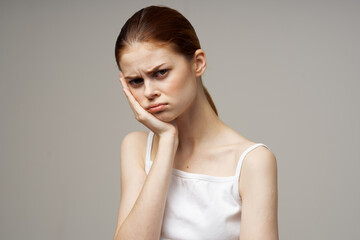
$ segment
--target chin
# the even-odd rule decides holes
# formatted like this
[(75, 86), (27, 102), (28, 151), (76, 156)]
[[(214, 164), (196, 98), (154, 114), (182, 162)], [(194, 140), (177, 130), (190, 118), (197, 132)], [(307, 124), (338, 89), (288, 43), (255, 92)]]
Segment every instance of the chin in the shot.
[(161, 112), (154, 114), (153, 115), (160, 120), (164, 122), (169, 122), (167, 123), (171, 122), (176, 119), (176, 116), (173, 115), (168, 113), (165, 111), (163, 112)]

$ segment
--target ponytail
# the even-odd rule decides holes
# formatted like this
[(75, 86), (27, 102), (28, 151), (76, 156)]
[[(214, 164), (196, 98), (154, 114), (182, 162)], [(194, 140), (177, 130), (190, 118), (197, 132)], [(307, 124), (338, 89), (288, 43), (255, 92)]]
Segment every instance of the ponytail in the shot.
[(218, 116), (218, 113), (215, 105), (208, 91), (204, 85), (203, 84), (203, 89), (205, 93), (207, 99), (211, 107), (217, 116)]

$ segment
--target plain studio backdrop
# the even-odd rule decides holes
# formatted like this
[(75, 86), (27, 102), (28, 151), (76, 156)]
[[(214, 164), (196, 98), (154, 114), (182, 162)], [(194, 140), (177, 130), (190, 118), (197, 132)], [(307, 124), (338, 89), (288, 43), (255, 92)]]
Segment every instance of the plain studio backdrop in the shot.
[(360, 192), (359, 188), (360, 152), (360, 69), (360, 1), (283, 1), (277, 0), (245, 1), (116, 1), (2, 0), (0, 4), (0, 194), (0, 240), (34, 239), (72, 240), (77, 239), (113, 239), (120, 198), (120, 144), (124, 136), (132, 130), (147, 130), (136, 121), (122, 91), (114, 56), (114, 44), (122, 26), (131, 15), (143, 7), (162, 4), (179, 10), (195, 27), (208, 60), (208, 66), (203, 80), (214, 100), (222, 120), (250, 140), (266, 144), (276, 155), (278, 164), (279, 216), (279, 229), (280, 239), (302, 240), (307, 239), (319, 240), (360, 239)]

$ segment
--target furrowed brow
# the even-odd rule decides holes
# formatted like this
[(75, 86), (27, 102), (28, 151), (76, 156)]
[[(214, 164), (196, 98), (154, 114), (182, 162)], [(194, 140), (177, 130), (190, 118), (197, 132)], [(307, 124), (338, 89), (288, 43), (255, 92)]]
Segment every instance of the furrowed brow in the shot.
[[(161, 63), (163, 64), (160, 64), (154, 67), (147, 70), (145, 71), (149, 74), (150, 74), (158, 70), (161, 66), (165, 64), (166, 63)], [(127, 76), (123, 77), (127, 80), (130, 80), (140, 78), (136, 75), (129, 75), (131, 76)]]
[(147, 70), (148, 75), (149, 74), (156, 71), (157, 69), (158, 71), (158, 67), (159, 68), (166, 63), (161, 63), (163, 64), (160, 64), (152, 68)]

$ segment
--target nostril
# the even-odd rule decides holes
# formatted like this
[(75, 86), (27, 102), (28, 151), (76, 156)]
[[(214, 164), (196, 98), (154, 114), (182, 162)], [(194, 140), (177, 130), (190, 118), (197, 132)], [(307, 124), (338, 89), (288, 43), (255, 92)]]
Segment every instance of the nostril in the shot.
[(151, 99), (160, 95), (160, 93), (157, 89), (151, 88), (147, 86), (145, 86), (144, 93), (144, 94), (147, 98), (151, 98)]

